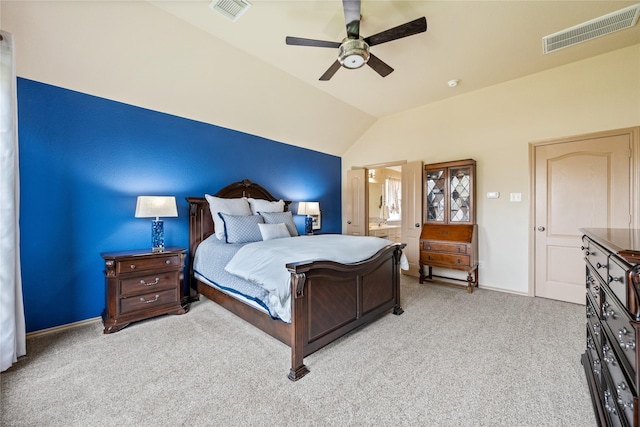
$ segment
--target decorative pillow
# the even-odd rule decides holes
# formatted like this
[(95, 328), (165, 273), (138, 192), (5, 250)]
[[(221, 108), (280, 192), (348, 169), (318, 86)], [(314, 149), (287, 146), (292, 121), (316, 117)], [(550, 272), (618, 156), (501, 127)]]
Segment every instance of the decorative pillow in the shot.
[(275, 201), (269, 201), (262, 199), (247, 198), (248, 202), (250, 206), (251, 210), (254, 215), (260, 212), (284, 212), (284, 208), (285, 204), (283, 200)]
[(258, 212), (264, 219), (264, 224), (273, 224), (284, 223), (286, 226), (291, 236), (299, 236), (297, 228), (293, 220), (292, 214), (290, 211), (273, 213), (267, 212)]
[(224, 223), (218, 213), (223, 213), (231, 215), (252, 215), (251, 210), (248, 202), (246, 198), (225, 199), (205, 194), (206, 201), (208, 201), (214, 224), (216, 237), (220, 240), (225, 240), (225, 236)]
[(289, 237), (291, 237), (289, 231), (284, 223), (272, 224), (267, 224), (259, 223), (258, 225), (260, 232), (262, 236), (262, 240), (266, 241), (268, 240)]
[(219, 215), (224, 224), (224, 229), (227, 243), (246, 243), (250, 242), (261, 241), (262, 237), (260, 229), (258, 225), (264, 221), (262, 217), (257, 215), (248, 215), (244, 216), (236, 215), (230, 215), (220, 212)]

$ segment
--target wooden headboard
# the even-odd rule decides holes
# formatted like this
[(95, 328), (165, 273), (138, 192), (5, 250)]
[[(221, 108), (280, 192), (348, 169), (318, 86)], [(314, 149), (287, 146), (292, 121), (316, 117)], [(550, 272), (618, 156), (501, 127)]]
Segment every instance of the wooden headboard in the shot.
[[(214, 224), (207, 200), (203, 197), (186, 197), (189, 204), (189, 274), (192, 275), (193, 259), (197, 246), (205, 239), (214, 233)], [(248, 197), (273, 201), (279, 200), (270, 194), (264, 187), (245, 179), (245, 180), (233, 183), (219, 190), (214, 196), (222, 198), (233, 198)], [(291, 201), (285, 201), (285, 210), (287, 210)]]

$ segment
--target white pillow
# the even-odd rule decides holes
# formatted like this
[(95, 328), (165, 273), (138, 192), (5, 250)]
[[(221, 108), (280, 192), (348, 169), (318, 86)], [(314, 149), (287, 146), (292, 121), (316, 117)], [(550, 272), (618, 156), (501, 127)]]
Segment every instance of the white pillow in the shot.
[(260, 212), (260, 214), (264, 219), (264, 224), (273, 224), (284, 223), (289, 231), (290, 236), (294, 237), (299, 235), (298, 231), (290, 211), (284, 212), (271, 212), (273, 213), (265, 212)]
[(247, 198), (248, 202), (250, 206), (251, 210), (254, 215), (258, 214), (258, 212), (283, 212), (285, 204), (283, 200), (275, 201), (269, 201), (262, 199)]
[(268, 224), (258, 223), (263, 242), (264, 241), (281, 238), (291, 237), (289, 231), (284, 223), (272, 224)]
[(223, 220), (217, 213), (223, 213), (231, 215), (241, 215), (243, 216), (252, 214), (249, 204), (246, 198), (225, 199), (205, 194), (205, 197), (209, 204), (210, 209), (213, 221), (214, 221), (215, 235), (220, 240), (225, 240), (225, 229)]

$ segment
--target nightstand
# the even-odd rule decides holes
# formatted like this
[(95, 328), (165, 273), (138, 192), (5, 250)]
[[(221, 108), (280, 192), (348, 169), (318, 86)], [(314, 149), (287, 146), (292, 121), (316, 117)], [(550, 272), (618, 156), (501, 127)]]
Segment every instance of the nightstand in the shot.
[(164, 314), (183, 314), (187, 311), (181, 306), (181, 299), (184, 276), (184, 264), (186, 249), (177, 247), (168, 247), (162, 252), (153, 252), (149, 249), (110, 252), (102, 253), (102, 257), (105, 261), (106, 307), (102, 315), (105, 334), (116, 332), (133, 322)]

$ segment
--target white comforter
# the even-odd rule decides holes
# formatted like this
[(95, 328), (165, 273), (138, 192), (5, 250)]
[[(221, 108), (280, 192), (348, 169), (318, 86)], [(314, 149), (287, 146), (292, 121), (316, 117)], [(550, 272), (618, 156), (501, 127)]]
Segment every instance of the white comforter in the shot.
[[(290, 281), (290, 274), (286, 268), (286, 264), (290, 263), (313, 260), (327, 260), (347, 264), (354, 263), (368, 259), (384, 247), (392, 243), (389, 240), (367, 236), (349, 236), (334, 234), (326, 235), (304, 236), (276, 239), (245, 244), (233, 257), (224, 269), (228, 272), (253, 282), (265, 288), (269, 293), (269, 306), (283, 321), (290, 322), (291, 318), (290, 308), (291, 304)], [(408, 262), (403, 253), (401, 261), (401, 269), (408, 269)]]

